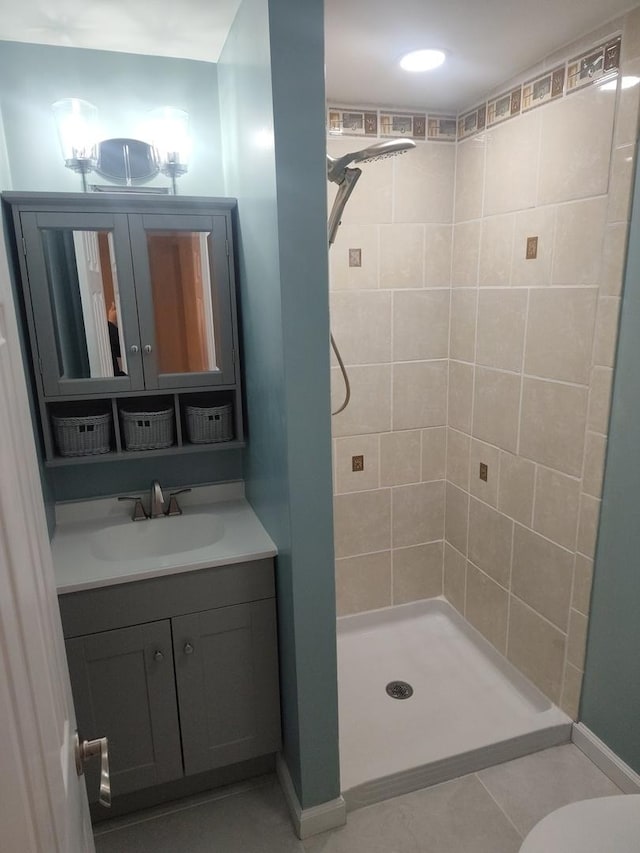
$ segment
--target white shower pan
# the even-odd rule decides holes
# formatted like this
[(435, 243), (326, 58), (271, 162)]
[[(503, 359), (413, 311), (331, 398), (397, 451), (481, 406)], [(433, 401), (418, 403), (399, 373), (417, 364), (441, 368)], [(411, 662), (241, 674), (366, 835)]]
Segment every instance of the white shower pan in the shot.
[[(570, 740), (572, 721), (525, 678), (441, 597), (339, 618), (337, 628), (341, 783), (348, 809), (353, 809), (431, 785)], [(386, 685), (396, 679), (410, 683), (414, 692), (409, 699), (393, 699), (386, 693)]]

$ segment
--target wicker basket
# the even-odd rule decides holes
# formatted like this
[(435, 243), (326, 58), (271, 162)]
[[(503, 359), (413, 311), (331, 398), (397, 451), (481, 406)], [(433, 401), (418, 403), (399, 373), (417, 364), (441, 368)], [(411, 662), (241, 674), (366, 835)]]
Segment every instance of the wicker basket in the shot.
[(57, 447), (61, 456), (70, 457), (84, 456), (104, 454), (110, 452), (111, 413), (71, 417), (64, 417), (52, 415), (52, 419)]
[(122, 409), (120, 413), (122, 417), (125, 447), (127, 451), (160, 449), (171, 446), (174, 441), (174, 409), (169, 409), (149, 412), (139, 411), (134, 412)]
[(230, 404), (213, 407), (202, 407), (186, 405), (187, 423), (187, 431), (190, 442), (195, 444), (210, 443), (232, 440), (233, 436), (233, 410)]

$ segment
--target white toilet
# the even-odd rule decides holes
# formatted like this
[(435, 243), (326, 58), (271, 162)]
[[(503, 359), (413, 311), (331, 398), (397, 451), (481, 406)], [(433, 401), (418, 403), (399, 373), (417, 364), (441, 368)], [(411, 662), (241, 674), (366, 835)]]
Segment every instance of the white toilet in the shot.
[(620, 795), (581, 801), (562, 807), (541, 820), (530, 832), (520, 849), (520, 853), (640, 853), (640, 794), (634, 795)]

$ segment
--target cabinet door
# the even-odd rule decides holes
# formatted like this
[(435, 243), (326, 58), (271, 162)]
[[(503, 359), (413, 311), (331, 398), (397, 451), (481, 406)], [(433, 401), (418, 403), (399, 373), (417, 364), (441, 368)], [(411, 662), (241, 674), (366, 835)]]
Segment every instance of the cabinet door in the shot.
[(202, 386), (230, 385), (235, 382), (234, 304), (228, 252), (229, 238), (227, 228), (230, 221), (227, 215), (150, 214), (131, 215), (129, 219), (140, 326), (146, 388), (169, 389)]
[[(67, 652), (80, 739), (91, 739), (105, 734), (108, 738), (112, 792), (115, 796), (179, 778), (183, 775), (171, 643), (170, 620), (138, 625), (67, 640)], [(98, 791), (98, 784), (89, 778), (87, 785), (90, 796)], [(89, 767), (86, 774), (97, 774), (97, 767)]]
[(173, 619), (174, 654), (181, 724), (185, 774), (197, 773), (275, 751), (280, 747), (280, 725), (275, 607), (273, 598), (252, 603), (211, 610)]
[(138, 318), (134, 289), (127, 217), (123, 214), (62, 212), (22, 212), (20, 218), (23, 236), (32, 316), (37, 344), (37, 358), (45, 395), (52, 396), (137, 390), (144, 387)]

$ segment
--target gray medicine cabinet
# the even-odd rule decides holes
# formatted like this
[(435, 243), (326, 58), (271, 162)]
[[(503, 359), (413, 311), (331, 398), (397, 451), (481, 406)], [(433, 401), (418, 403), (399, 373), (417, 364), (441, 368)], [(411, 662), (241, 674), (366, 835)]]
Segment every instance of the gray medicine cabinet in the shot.
[[(15, 249), (45, 445), (45, 465), (53, 466), (167, 453), (181, 453), (243, 446), (243, 431), (233, 243), (234, 200), (119, 193), (71, 194), (6, 193), (2, 197), (15, 235)], [(110, 433), (97, 453), (73, 452), (61, 447), (57, 426), (69, 418), (102, 415)], [(162, 412), (172, 411), (169, 443), (161, 448), (130, 446), (124, 423), (127, 412)], [(192, 438), (188, 413), (194, 407), (213, 410), (224, 406), (231, 425), (214, 443)]]

